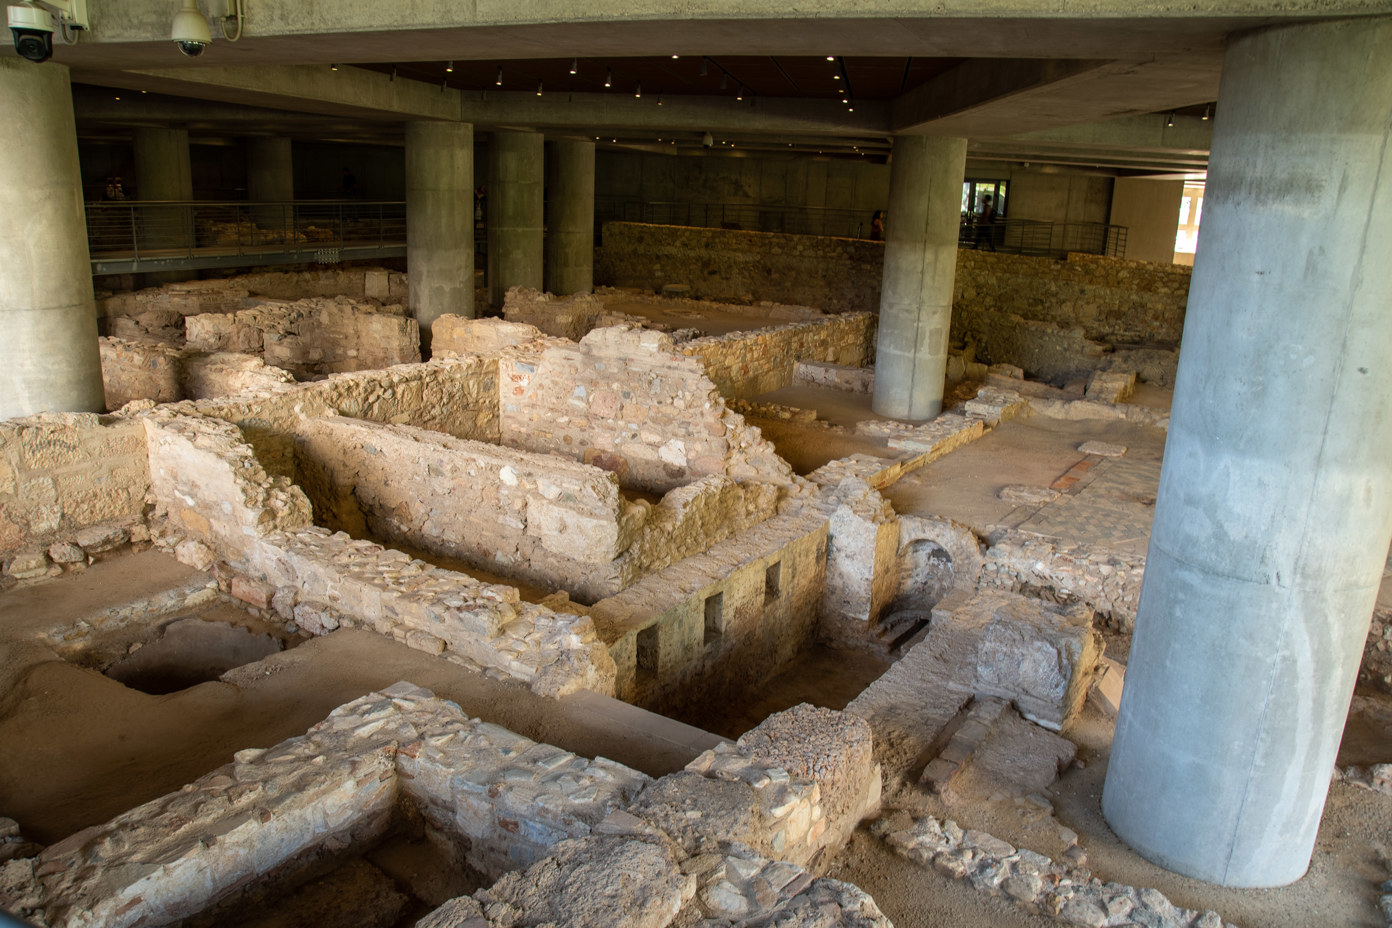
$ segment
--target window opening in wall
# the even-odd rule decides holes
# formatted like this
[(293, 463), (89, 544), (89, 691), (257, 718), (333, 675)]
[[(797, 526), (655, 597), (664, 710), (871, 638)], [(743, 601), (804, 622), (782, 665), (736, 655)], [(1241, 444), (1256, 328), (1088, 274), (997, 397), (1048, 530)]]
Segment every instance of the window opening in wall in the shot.
[(1192, 264), (1196, 248), (1205, 190), (1204, 180), (1187, 179), (1183, 192), (1177, 226), (1175, 249), (1175, 259), (1177, 263)]
[(720, 638), (723, 633), (724, 625), (723, 593), (717, 593), (705, 599), (704, 610), (704, 643), (708, 645)]
[(781, 562), (776, 562), (768, 566), (765, 573), (765, 603), (771, 602), (778, 599), (781, 593)]
[(659, 626), (655, 624), (638, 631), (636, 646), (636, 669), (638, 677), (642, 679), (650, 680), (656, 677), (658, 671), (659, 657)]

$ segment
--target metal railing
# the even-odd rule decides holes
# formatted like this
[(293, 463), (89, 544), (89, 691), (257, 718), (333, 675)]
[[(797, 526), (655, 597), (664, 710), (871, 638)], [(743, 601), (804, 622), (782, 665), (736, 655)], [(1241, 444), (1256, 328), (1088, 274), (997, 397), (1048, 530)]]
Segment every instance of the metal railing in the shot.
[(665, 202), (609, 198), (596, 198), (595, 219), (597, 232), (606, 221), (621, 221), (653, 224), (856, 238), (868, 238), (872, 211), (805, 207), (784, 207), (749, 204)]
[[(596, 198), (595, 215), (597, 239), (604, 223), (612, 221), (857, 238), (869, 238), (871, 211), (804, 207), (777, 207), (743, 204), (666, 202), (616, 198)], [(1126, 227), (1098, 223), (1003, 219), (985, 227), (977, 224), (971, 215), (963, 215), (959, 229), (959, 246), (1018, 254), (1059, 257), (1075, 252), (1124, 257), (1126, 249)]]
[(88, 243), (94, 274), (283, 263), (332, 263), (356, 257), (388, 257), (405, 255), (406, 225), (404, 201), (263, 201), (123, 201), (86, 204)]
[(1036, 220), (1006, 219), (987, 225), (978, 224), (973, 217), (964, 215), (959, 226), (959, 247), (1035, 256), (1062, 257), (1071, 252), (1125, 257), (1127, 228), (1110, 224), (1086, 222), (1056, 222)]

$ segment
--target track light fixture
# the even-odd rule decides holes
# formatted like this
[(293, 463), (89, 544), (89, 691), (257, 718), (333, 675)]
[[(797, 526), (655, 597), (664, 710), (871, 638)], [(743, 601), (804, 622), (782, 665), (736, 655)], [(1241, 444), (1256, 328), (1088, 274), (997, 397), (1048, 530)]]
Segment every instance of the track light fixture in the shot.
[(1168, 127), (1174, 127), (1174, 114), (1173, 112), (1168, 115), (1166, 125)]
[(578, 70), (578, 58), (572, 58), (569, 73), (573, 75), (577, 74)]
[(339, 66), (335, 63), (331, 63), (330, 70), (333, 71), (337, 71)]
[(452, 73), (454, 70), (453, 61), (451, 60), (447, 62), (445, 70), (446, 73)]
[(1203, 121), (1207, 121), (1211, 119), (1212, 104), (1206, 106), (1202, 119)]
[(543, 96), (543, 81), (539, 80), (536, 91), (536, 96)]
[(642, 86), (641, 81), (638, 81), (636, 86), (635, 95), (634, 93), (635, 98), (641, 98), (642, 94)]
[(503, 82), (503, 71), (501, 67), (499, 67), (496, 72), (495, 83), (496, 86), (502, 86)]
[(833, 55), (829, 55), (825, 57), (827, 61), (829, 61), (834, 62), (837, 58)]
[(612, 68), (608, 68), (606, 72), (606, 76), (604, 84), (605, 87), (608, 88), (612, 86)]
[(744, 85), (740, 83), (739, 89), (736, 96), (737, 101), (742, 101), (744, 98)]

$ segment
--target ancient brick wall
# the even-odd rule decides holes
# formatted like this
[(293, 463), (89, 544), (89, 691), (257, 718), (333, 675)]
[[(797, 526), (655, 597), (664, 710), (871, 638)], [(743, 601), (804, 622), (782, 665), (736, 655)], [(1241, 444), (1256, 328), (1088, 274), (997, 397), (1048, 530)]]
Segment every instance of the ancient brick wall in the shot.
[(877, 315), (859, 312), (832, 316), (813, 322), (797, 322), (770, 328), (696, 339), (679, 346), (684, 354), (701, 359), (709, 376), (726, 398), (747, 398), (793, 384), (797, 364), (806, 360), (855, 367), (863, 367), (874, 362)]
[(313, 379), (332, 373), (374, 369), (420, 361), (418, 325), (400, 305), (383, 307), (342, 298), (331, 299), (313, 298), (286, 305), (268, 303), (230, 313), (208, 313), (186, 317), (187, 347), (203, 351), (231, 351), (261, 356), (269, 364), (289, 371), (300, 379)]
[(956, 272), (953, 337), (971, 326), (973, 312), (1009, 313), (1064, 328), (1080, 327), (1085, 338), (1115, 344), (1176, 348), (1180, 342), (1192, 268), (1071, 253), (1066, 261), (1043, 258), (959, 250)]
[(596, 604), (590, 612), (602, 640), (607, 643), (617, 669), (616, 696), (669, 715), (676, 708), (744, 688), (751, 679), (773, 676), (811, 642), (818, 627), (825, 576), (826, 517), (818, 512), (774, 517), (669, 569), (655, 573), (617, 595)]
[(408, 424), (462, 438), (498, 443), (499, 436), (497, 360), (488, 358), (470, 357), (399, 366), (386, 370), (337, 375), (315, 383), (279, 387), (240, 397), (205, 400), (178, 407), (235, 423), (256, 452), (258, 462), (272, 474), (297, 478), (293, 441), (301, 419), (337, 415), (385, 423)]
[(670, 337), (652, 330), (596, 329), (577, 345), (557, 344), (540, 351), (513, 350), (499, 360), (501, 441), (505, 445), (560, 455), (596, 465), (617, 474), (622, 486), (661, 493), (709, 475), (724, 473), (731, 448), (724, 404), (700, 361), (675, 354)]
[(669, 283), (689, 286), (691, 295), (700, 299), (744, 301), (764, 300), (803, 304), (834, 312), (878, 310), (883, 243), (852, 239), (614, 222), (604, 224), (602, 247), (595, 252), (595, 284), (658, 290)]
[[(605, 224), (604, 246), (596, 252), (596, 282), (655, 290), (673, 283), (689, 285), (693, 295), (711, 299), (762, 299), (803, 303), (830, 311), (878, 310), (883, 261), (883, 244), (857, 240), (620, 223)], [(1068, 261), (961, 250), (957, 256), (953, 333), (958, 340), (973, 328), (976, 313), (1011, 314), (1067, 330), (1081, 326), (1083, 338), (1115, 344), (1175, 348), (1181, 337), (1191, 268), (1089, 255), (1070, 255)], [(1005, 356), (993, 362), (1015, 363)]]
[(361, 625), (413, 648), (478, 669), (492, 669), (526, 682), (540, 695), (558, 696), (581, 688), (612, 693), (614, 666), (588, 618), (519, 602), (518, 590), (426, 564), (399, 552), (311, 525), (311, 503), (300, 488), (263, 470), (233, 424), (205, 417), (178, 415), (167, 407), (143, 420), (147, 433), (157, 541), (184, 559), (193, 559), (189, 545), (205, 548), (200, 559), (219, 561), (241, 576), (241, 598), (291, 615), (301, 627), (315, 634)]
[(295, 381), (289, 372), (267, 365), (256, 356), (226, 352), (203, 352), (152, 341), (101, 337), (99, 341), (106, 403), (108, 410), (116, 410), (130, 401), (145, 399), (158, 403), (232, 395)]
[(384, 303), (405, 303), (407, 299), (406, 274), (373, 268), (324, 268), (295, 272), (269, 271), (213, 280), (187, 281), (142, 290), (110, 294), (97, 298), (96, 306), (106, 334), (133, 338), (132, 323), (144, 330), (141, 334), (156, 334), (150, 328), (171, 324), (171, 318), (181, 328), (181, 317), (203, 313), (229, 313), (243, 308), (243, 301), (251, 295), (284, 300), (295, 300), (313, 297), (364, 299), (374, 299)]
[(332, 418), (309, 421), (299, 431), (299, 482), (311, 498), (319, 524), (360, 537), (405, 542), (509, 578), (568, 591), (577, 599), (590, 601), (618, 590), (618, 571), (613, 563), (633, 542), (649, 507), (623, 500), (616, 477), (602, 469), (565, 459), (449, 437), (415, 428)]
[(44, 548), (85, 528), (108, 523), (133, 524), (141, 520), (149, 479), (144, 430), (140, 423), (85, 413), (52, 413), (0, 422), (0, 560), (22, 549)]

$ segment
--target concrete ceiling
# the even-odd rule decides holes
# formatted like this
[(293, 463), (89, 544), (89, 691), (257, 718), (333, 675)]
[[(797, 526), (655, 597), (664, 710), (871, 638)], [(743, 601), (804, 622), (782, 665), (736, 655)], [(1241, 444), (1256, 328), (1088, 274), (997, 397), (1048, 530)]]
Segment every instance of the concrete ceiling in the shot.
[[(705, 131), (714, 133), (727, 151), (821, 151), (859, 157), (881, 157), (894, 133), (964, 135), (979, 159), (1099, 166), (1127, 173), (1199, 170), (1206, 159), (1208, 120), (1182, 141), (1153, 131), (1174, 112), (1198, 114), (1217, 100), (1223, 47), (1229, 33), (1295, 19), (1387, 12), (1389, 0), (1264, 4), (1251, 0), (1208, 0), (1176, 13), (1168, 3), (1109, 0), (1004, 6), (998, 17), (965, 0), (943, 0), (926, 7), (903, 0), (884, 0), (877, 16), (846, 0), (847, 16), (832, 3), (818, 3), (816, 13), (785, 14), (786, 5), (768, 0), (707, 0), (698, 16), (681, 0), (512, 2), (369, 4), (356, 0), (245, 0), (244, 35), (235, 43), (218, 38), (200, 59), (182, 58), (167, 39), (172, 4), (155, 0), (89, 0), (93, 30), (74, 46), (59, 46), (55, 59), (73, 70), (79, 133), (107, 137), (136, 124), (184, 125), (208, 137), (272, 134), (399, 144), (407, 119), (463, 119), (483, 131), (505, 125), (597, 138), (604, 144), (696, 150)], [(215, 37), (228, 0), (206, 0)], [(1095, 127), (1111, 123), (1130, 127), (1102, 139)]]

